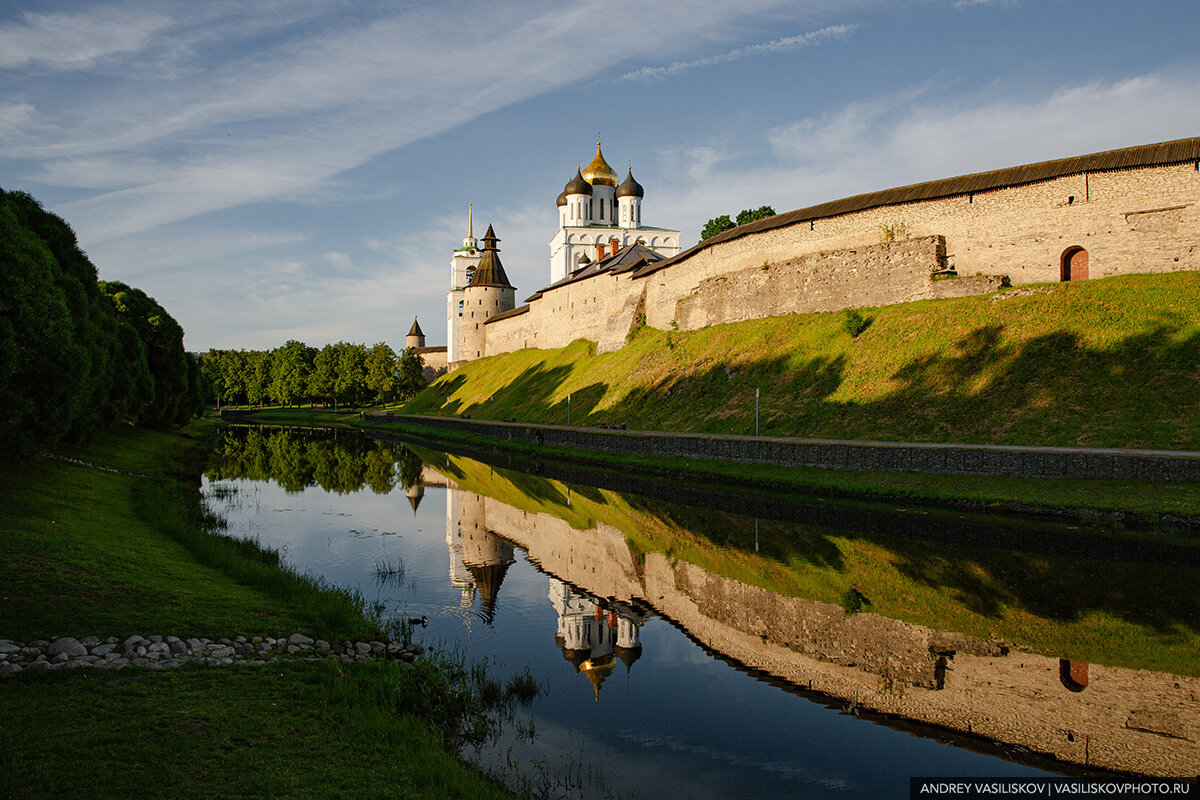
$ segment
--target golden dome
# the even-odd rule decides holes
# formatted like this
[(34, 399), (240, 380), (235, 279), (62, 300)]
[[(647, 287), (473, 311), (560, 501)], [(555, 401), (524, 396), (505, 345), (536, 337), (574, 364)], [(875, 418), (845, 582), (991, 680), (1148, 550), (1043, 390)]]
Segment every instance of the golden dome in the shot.
[(593, 185), (617, 186), (617, 174), (606, 161), (601, 151), (600, 143), (598, 140), (596, 154), (592, 161), (582, 172), (583, 178)]

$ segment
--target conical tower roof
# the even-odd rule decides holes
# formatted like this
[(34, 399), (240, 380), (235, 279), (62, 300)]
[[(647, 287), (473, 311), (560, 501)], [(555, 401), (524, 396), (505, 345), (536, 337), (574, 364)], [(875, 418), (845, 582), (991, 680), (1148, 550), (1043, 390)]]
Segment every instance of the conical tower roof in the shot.
[(410, 336), (415, 336), (424, 337), (424, 334), (420, 327), (418, 323), (417, 318), (414, 317), (414, 321), (407, 335)]
[(617, 186), (617, 174), (607, 162), (602, 154), (600, 142), (598, 140), (596, 153), (592, 161), (582, 172), (582, 177), (593, 185)]
[(516, 289), (508, 280), (501, 262), (496, 245), (499, 240), (490, 224), (484, 238), (484, 249), (480, 261), (467, 287), (478, 287), (487, 286)]

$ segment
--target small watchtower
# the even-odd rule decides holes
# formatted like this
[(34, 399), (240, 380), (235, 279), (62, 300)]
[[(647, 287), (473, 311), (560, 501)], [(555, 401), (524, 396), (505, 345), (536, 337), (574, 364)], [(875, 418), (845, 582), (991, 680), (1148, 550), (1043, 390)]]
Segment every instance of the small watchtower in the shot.
[(486, 337), (483, 325), (490, 317), (515, 308), (515, 288), (509, 281), (501, 263), (496, 245), (499, 240), (490, 224), (483, 239), (484, 247), (478, 266), (464, 290), (464, 312), (461, 322), (461, 341), (458, 355), (460, 360), (471, 360), (486, 355)]
[(413, 323), (406, 337), (406, 348), (410, 349), (415, 348), (424, 348), (426, 340), (425, 336), (418, 323), (417, 318), (414, 317)]

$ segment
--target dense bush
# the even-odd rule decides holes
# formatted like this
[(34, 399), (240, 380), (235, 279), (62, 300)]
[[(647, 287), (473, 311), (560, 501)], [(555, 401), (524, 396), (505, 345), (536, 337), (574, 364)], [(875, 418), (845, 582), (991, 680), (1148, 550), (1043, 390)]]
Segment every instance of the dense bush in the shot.
[(82, 441), (94, 430), (122, 421), (182, 422), (196, 411), (200, 395), (200, 371), (183, 351), (183, 330), (155, 301), (139, 291), (118, 283), (103, 284), (66, 221), (46, 211), (30, 194), (0, 190), (0, 262), (5, 286), (0, 305), (0, 458), (24, 457), (64, 440)]

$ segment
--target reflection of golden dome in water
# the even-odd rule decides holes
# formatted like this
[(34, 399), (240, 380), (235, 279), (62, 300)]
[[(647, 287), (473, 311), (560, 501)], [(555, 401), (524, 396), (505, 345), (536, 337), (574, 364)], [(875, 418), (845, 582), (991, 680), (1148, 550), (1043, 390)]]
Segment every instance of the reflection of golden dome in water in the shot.
[(602, 683), (612, 672), (615, 666), (616, 658), (610, 655), (586, 660), (579, 666), (579, 670), (587, 675), (594, 688), (596, 702), (598, 702), (600, 688)]
[(605, 159), (601, 151), (600, 143), (598, 140), (596, 154), (592, 161), (582, 172), (582, 177), (594, 186), (601, 185), (616, 187), (618, 182), (618, 176)]

